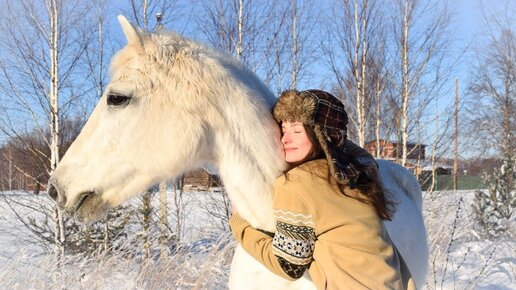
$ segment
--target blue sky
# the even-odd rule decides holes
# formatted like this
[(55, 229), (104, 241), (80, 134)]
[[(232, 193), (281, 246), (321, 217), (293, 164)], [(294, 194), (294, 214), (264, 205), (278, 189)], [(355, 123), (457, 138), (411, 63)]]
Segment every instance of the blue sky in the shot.
[[(475, 60), (474, 49), (482, 47), (482, 43), (485, 35), (485, 21), (481, 7), (486, 7), (486, 12), (491, 15), (503, 15), (506, 7), (509, 5), (516, 8), (516, 0), (450, 0), (448, 1), (452, 15), (452, 27), (454, 28), (455, 40), (453, 52), (458, 53), (469, 45), (468, 51), (462, 58), (455, 68), (456, 72), (453, 78), (459, 78), (459, 89), (461, 93), (468, 84), (472, 65)], [(123, 9), (117, 1), (112, 8), (107, 18), (110, 19), (111, 31), (113, 33), (108, 41), (113, 47), (116, 50), (125, 44), (125, 40), (120, 31), (118, 23), (115, 15), (127, 13), (127, 9)], [(323, 75), (328, 69), (318, 64), (316, 70), (321, 70), (321, 74), (305, 81), (305, 87), (316, 87), (324, 83), (328, 84), (328, 78)], [(187, 31), (189, 27), (193, 27), (193, 25), (183, 24), (172, 28), (181, 31), (194, 38), (201, 37), (200, 33), (192, 33)], [(451, 81), (448, 87), (444, 88), (446, 98), (443, 102), (449, 102), (453, 99), (454, 85), (454, 81)], [(195, 3), (186, 1), (182, 7), (186, 10), (192, 11), (200, 3)], [(192, 19), (179, 17), (171, 21), (175, 24), (186, 23)], [(441, 2), (444, 4), (446, 0), (436, 0)], [(514, 8), (512, 8), (512, 17), (514, 17)], [(109, 58), (113, 55), (106, 55)]]

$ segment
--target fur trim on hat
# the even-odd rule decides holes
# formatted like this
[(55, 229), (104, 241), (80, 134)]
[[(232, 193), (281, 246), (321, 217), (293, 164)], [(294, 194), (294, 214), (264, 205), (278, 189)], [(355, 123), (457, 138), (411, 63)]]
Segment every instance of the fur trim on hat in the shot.
[(299, 92), (295, 90), (289, 90), (282, 93), (275, 106), (273, 110), (273, 115), (277, 122), (287, 121), (290, 122), (300, 122), (309, 125), (313, 124), (313, 120), (317, 104), (315, 99), (308, 94), (304, 94)]

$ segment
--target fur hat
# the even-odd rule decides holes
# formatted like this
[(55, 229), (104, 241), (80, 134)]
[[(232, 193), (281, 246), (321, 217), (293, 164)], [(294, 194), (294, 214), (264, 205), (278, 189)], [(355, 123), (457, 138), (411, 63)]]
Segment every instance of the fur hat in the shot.
[(306, 126), (312, 127), (321, 146), (326, 156), (331, 173), (338, 183), (345, 184), (354, 183), (358, 176), (358, 172), (351, 163), (352, 156), (346, 151), (347, 129), (348, 118), (343, 104), (336, 98), (328, 92), (317, 90), (310, 90), (302, 91), (290, 90), (282, 93), (273, 109), (273, 115), (277, 122), (288, 121), (294, 121), (303, 123)]

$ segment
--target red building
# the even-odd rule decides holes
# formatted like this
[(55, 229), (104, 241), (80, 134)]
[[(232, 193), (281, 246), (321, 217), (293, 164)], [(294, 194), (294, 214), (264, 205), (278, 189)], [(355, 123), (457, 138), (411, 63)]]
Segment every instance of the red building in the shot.
[[(379, 141), (379, 154), (376, 158), (389, 159), (401, 159), (402, 155), (402, 145), (403, 144), (381, 139)], [(420, 160), (425, 160), (425, 147), (427, 146), (420, 143), (407, 143), (407, 159)], [(376, 140), (365, 143), (364, 148), (372, 154), (376, 156), (378, 145)]]
[[(387, 141), (389, 140), (380, 139), (378, 143), (377, 140), (370, 141), (365, 143), (364, 148), (377, 158), (389, 160), (401, 160), (402, 154), (402, 144), (397, 142)], [(424, 169), (427, 165), (428, 162), (425, 159), (425, 147), (427, 146), (420, 143), (407, 143), (407, 158), (406, 162), (405, 167), (412, 170), (415, 175), (419, 175)]]

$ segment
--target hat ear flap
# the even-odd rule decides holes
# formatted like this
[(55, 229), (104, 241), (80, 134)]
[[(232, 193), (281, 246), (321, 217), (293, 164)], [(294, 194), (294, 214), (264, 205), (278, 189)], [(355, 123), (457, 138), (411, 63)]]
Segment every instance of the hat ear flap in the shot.
[(350, 179), (354, 180), (355, 176), (349, 176), (351, 175), (356, 175), (348, 169), (350, 169), (350, 161), (343, 147), (337, 147), (331, 142), (331, 138), (325, 128), (318, 125), (314, 125), (314, 131), (320, 145), (325, 154), (330, 171), (331, 175), (335, 178), (337, 182), (344, 185), (348, 185), (350, 183)]

